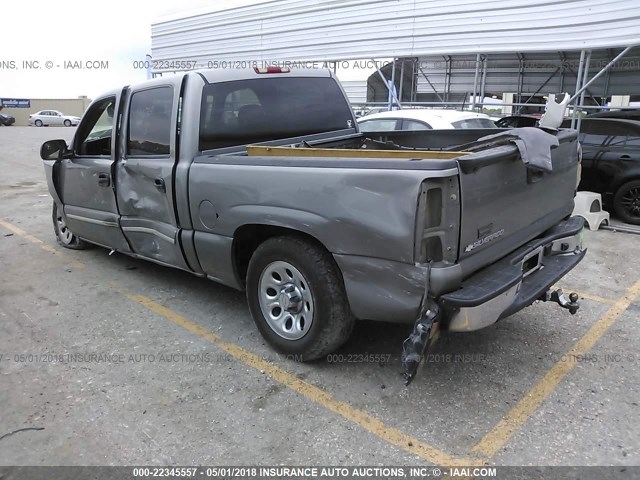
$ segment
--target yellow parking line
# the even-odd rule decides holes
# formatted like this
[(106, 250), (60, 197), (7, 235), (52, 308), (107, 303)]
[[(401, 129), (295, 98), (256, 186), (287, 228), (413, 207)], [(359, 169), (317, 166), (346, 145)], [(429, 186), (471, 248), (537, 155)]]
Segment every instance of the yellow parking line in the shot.
[[(114, 286), (119, 292), (157, 314), (216, 345), (221, 349), (246, 365), (268, 374), (271, 378), (298, 393), (379, 437), (385, 441), (436, 465), (449, 466), (466, 466), (483, 464), (477, 459), (456, 458), (428, 444), (406, 434), (395, 428), (387, 426), (380, 420), (344, 402), (338, 401), (329, 393), (304, 381), (269, 362), (235, 344), (220, 341), (220, 336), (211, 332), (168, 308), (142, 295), (129, 294)], [(18, 227), (0, 219), (0, 226), (33, 243), (49, 253), (60, 253), (56, 249)], [(79, 267), (85, 267), (81, 262), (73, 260)]]
[(578, 293), (579, 297), (600, 303), (606, 303), (604, 304), (614, 305), (616, 302), (616, 300), (603, 297), (583, 292), (572, 290), (566, 290), (568, 291)]
[(578, 294), (582, 298), (600, 303), (611, 304), (611, 305), (615, 304), (617, 300), (609, 298), (599, 296), (573, 289), (565, 286), (559, 285), (553, 285), (550, 289), (561, 288), (566, 294), (573, 293), (571, 292)]
[[(14, 225), (1, 219), (0, 220), (0, 226), (27, 240), (36, 245), (45, 251), (54, 254), (58, 254), (62, 251), (55, 248), (45, 242)], [(79, 269), (82, 269), (86, 266), (81, 262), (74, 259), (69, 259), (72, 266)]]
[(24, 238), (37, 245), (42, 249), (48, 252), (54, 254), (58, 251), (53, 247), (47, 244), (41, 240), (32, 235), (28, 233), (16, 226), (1, 219), (0, 220), (0, 226), (1, 226), (10, 231), (23, 238)]
[[(344, 402), (338, 401), (329, 393), (304, 381), (267, 361), (235, 344), (222, 342), (220, 336), (213, 333), (173, 311), (142, 295), (135, 295), (116, 289), (131, 300), (168, 319), (176, 324), (214, 344), (246, 365), (264, 372), (276, 381), (377, 436), (383, 440), (436, 465), (449, 466), (466, 466), (483, 465), (481, 455), (489, 458), (495, 455), (524, 424), (543, 402), (548, 398), (565, 376), (575, 368), (576, 362), (558, 362), (552, 368), (502, 420), (473, 447), (474, 457), (455, 457), (428, 444), (386, 425), (380, 420)], [(581, 298), (613, 305), (565, 355), (571, 357), (586, 354), (625, 310), (632, 304), (640, 292), (640, 281), (637, 281), (618, 301), (582, 292), (576, 292)], [(58, 254), (59, 250), (12, 224), (0, 219), (0, 226), (31, 242), (49, 253)], [(85, 268), (84, 263), (71, 258), (71, 264), (78, 268)]]
[(335, 399), (333, 395), (305, 381), (275, 365), (235, 344), (221, 341), (220, 337), (168, 308), (144, 296), (124, 293), (128, 298), (184, 328), (202, 337), (246, 365), (265, 373), (273, 379), (299, 394), (350, 421), (387, 442), (436, 465), (449, 466), (458, 466), (481, 465), (478, 459), (462, 458), (456, 458), (428, 444), (408, 435), (397, 429), (386, 425), (380, 420), (365, 412), (354, 407), (347, 403)]
[(141, 304), (147, 308), (179, 325), (180, 326), (204, 338), (212, 343), (217, 343), (220, 339), (219, 335), (212, 333), (203, 327), (192, 322), (184, 317), (173, 311), (153, 301), (146, 296), (129, 294), (121, 291), (125, 295), (131, 300)]
[[(549, 371), (507, 414), (499, 423), (474, 446), (472, 452), (490, 457), (494, 456), (524, 424), (537, 409), (552, 393), (565, 376), (575, 368), (578, 362), (569, 362), (560, 360)], [(640, 293), (640, 280), (627, 290), (625, 294), (612, 305), (609, 309), (570, 350), (566, 355), (572, 357), (586, 354), (606, 332), (617, 319), (629, 306)]]

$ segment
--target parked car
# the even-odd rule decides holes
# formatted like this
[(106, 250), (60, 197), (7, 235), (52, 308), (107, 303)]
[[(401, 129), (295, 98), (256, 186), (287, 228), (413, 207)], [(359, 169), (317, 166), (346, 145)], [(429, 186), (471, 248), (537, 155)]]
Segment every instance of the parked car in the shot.
[(531, 127), (536, 127), (542, 115), (540, 114), (531, 114), (529, 115), (516, 115), (506, 116), (499, 119), (495, 121), (496, 126), (500, 128), (510, 128)]
[[(613, 208), (618, 217), (626, 223), (640, 225), (640, 121), (611, 118), (593, 118), (589, 116), (582, 119), (579, 138), (582, 145), (582, 178), (578, 189), (602, 193), (603, 203)], [(570, 127), (570, 120), (564, 120), (562, 127)]]
[(613, 110), (602, 112), (593, 113), (588, 115), (587, 118), (614, 118), (632, 120), (640, 121), (640, 109), (631, 109), (627, 110)]
[(69, 127), (78, 125), (80, 121), (80, 117), (65, 115), (57, 110), (43, 110), (29, 116), (29, 125), (34, 125), (38, 127), (53, 125), (63, 125)]
[(15, 123), (15, 119), (13, 116), (7, 115), (0, 113), (0, 125), (6, 126), (10, 126), (14, 124)]
[[(49, 140), (40, 148), (51, 197), (53, 229), (62, 246), (79, 250), (91, 243), (198, 275), (246, 292), (250, 312), (260, 332), (276, 350), (307, 360), (323, 357), (348, 340), (355, 318), (413, 323), (419, 334), (406, 343), (405, 366), (416, 366), (431, 331), (477, 331), (541, 299), (553, 300), (575, 313), (576, 297), (548, 296), (548, 289), (577, 264), (586, 254), (581, 245), (582, 218), (571, 217), (578, 163), (577, 131), (562, 130), (552, 135), (533, 128), (521, 142), (536, 142), (525, 165), (510, 137), (477, 142), (486, 130), (450, 130), (451, 146), (471, 142), (470, 152), (428, 150), (429, 145), (443, 139), (438, 130), (420, 132), (423, 149), (409, 150), (394, 146), (393, 131), (389, 142), (378, 142), (359, 132), (348, 100), (332, 72), (273, 68), (249, 70), (210, 70), (163, 77), (108, 92), (91, 103), (69, 147), (64, 140)], [(529, 168), (547, 162), (553, 166), (542, 174)], [(454, 117), (452, 111), (449, 120), (483, 119), (475, 114)]]
[(359, 129), (363, 132), (382, 132), (398, 130), (409, 131), (439, 129), (497, 128), (488, 115), (471, 112), (440, 109), (404, 109), (367, 115), (358, 119)]

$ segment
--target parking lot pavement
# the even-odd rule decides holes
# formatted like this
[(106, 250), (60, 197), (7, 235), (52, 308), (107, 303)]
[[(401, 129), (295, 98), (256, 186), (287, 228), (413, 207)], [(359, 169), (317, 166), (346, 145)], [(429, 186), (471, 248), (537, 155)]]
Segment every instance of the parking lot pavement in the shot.
[(96, 248), (85, 251), (67, 251), (56, 245), (51, 224), (51, 206), (38, 153), (42, 140), (71, 137), (73, 128), (0, 128), (0, 260), (2, 267), (0, 286), (0, 436), (16, 432), (1, 439), (0, 464), (328, 464), (335, 465), (358, 464), (487, 463), (515, 465), (637, 465), (640, 461), (640, 423), (630, 420), (638, 417), (640, 276), (636, 266), (640, 237), (607, 231), (585, 232), (588, 256), (561, 284), (583, 296), (582, 307), (574, 317), (552, 304), (537, 304), (492, 327), (470, 334), (443, 334), (430, 353), (427, 364), (410, 387), (404, 387), (400, 375), (399, 348), (410, 327), (385, 323), (359, 322), (349, 343), (328, 359), (303, 365), (273, 353), (258, 334), (250, 317), (243, 294), (184, 273)]

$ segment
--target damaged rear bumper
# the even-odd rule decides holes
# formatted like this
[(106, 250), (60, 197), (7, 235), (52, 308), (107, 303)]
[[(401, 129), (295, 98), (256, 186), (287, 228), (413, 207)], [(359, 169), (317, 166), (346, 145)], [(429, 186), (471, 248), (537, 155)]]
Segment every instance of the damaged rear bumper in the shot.
[(549, 288), (579, 263), (587, 252), (582, 246), (582, 235), (584, 220), (580, 217), (572, 217), (550, 230), (544, 237), (536, 239), (499, 261), (475, 274), (463, 282), (461, 288), (438, 298), (438, 303), (443, 313), (442, 328), (456, 332), (477, 330), (488, 326), (503, 318), (513, 314), (543, 297)]

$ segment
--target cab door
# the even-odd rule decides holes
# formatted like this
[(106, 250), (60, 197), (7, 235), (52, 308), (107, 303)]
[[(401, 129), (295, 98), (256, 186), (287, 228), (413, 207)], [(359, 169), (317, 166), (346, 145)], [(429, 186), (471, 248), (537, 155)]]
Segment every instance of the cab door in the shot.
[(174, 205), (174, 167), (176, 160), (177, 117), (181, 77), (164, 79), (129, 90), (126, 97), (120, 148), (121, 155), (116, 164), (116, 194), (121, 216), (120, 220), (123, 233), (136, 254), (159, 263), (187, 269), (178, 238), (179, 230)]
[(56, 111), (52, 111), (51, 113), (50, 111), (51, 117), (51, 125), (61, 125), (63, 124), (63, 120), (61, 112)]
[(53, 180), (60, 195), (68, 227), (77, 236), (95, 243), (121, 251), (129, 252), (130, 248), (120, 229), (118, 221), (119, 216), (113, 181), (113, 170), (117, 140), (117, 132), (116, 119), (119, 114), (118, 108), (122, 92), (118, 91), (95, 100), (84, 114), (71, 146), (72, 156), (62, 160), (56, 169), (58, 173)]

